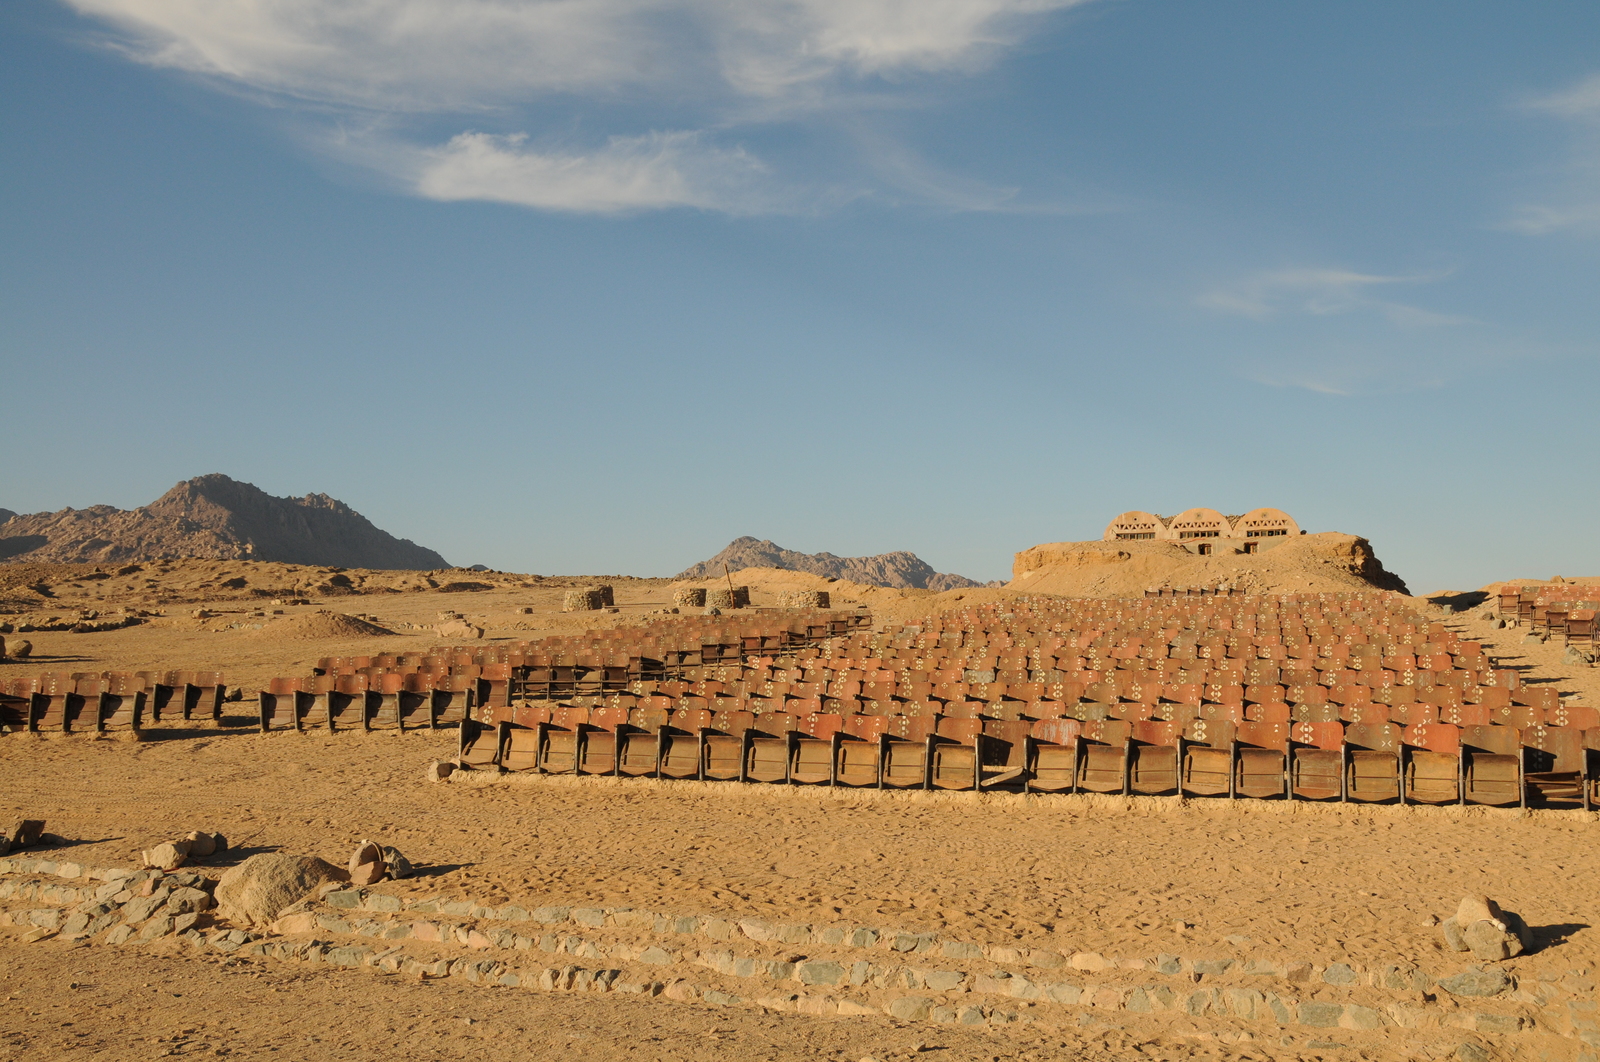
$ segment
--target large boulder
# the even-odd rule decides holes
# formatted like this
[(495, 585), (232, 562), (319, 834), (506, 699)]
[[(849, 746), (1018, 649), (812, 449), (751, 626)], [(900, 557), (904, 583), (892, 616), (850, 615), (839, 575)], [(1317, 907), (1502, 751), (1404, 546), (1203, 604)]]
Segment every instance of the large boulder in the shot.
[(1455, 915), (1440, 925), (1448, 946), (1459, 952), (1470, 951), (1479, 961), (1498, 961), (1514, 957), (1532, 949), (1535, 942), (1530, 928), (1518, 914), (1503, 909), (1493, 900), (1483, 896), (1468, 896), (1461, 901)]
[(248, 924), (267, 924), (274, 920), (279, 912), (309, 895), (325, 882), (348, 880), (346, 872), (316, 857), (273, 853), (254, 855), (225, 873), (216, 887), (215, 896), (219, 914), (228, 920)]

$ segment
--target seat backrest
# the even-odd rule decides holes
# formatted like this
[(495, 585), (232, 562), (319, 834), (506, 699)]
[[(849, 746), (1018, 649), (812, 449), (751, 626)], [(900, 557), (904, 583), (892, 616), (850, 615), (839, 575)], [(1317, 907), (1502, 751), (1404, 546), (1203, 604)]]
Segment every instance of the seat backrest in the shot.
[[(1459, 750), (1465, 735), (1463, 729), (1446, 722), (1413, 724), (1403, 729), (1403, 743), (1410, 747), (1438, 753), (1454, 754)], [(1478, 729), (1477, 727), (1467, 727), (1467, 731)]]
[(1130, 729), (1133, 740), (1140, 744), (1165, 747), (1175, 747), (1183, 728), (1178, 724), (1170, 721), (1139, 720), (1131, 723)]
[(1517, 728), (1506, 726), (1480, 725), (1470, 725), (1460, 729), (1460, 744), (1470, 752), (1483, 752), (1505, 755), (1519, 755), (1522, 744), (1521, 731)]
[(1319, 749), (1337, 749), (1344, 743), (1344, 727), (1339, 721), (1303, 721), (1293, 724), (1290, 734), (1292, 740), (1297, 744)]
[(1390, 706), (1376, 703), (1365, 702), (1346, 705), (1341, 714), (1347, 718), (1349, 722), (1360, 724), (1378, 724), (1390, 722), (1392, 717), (1392, 710)]
[(1345, 729), (1345, 741), (1353, 747), (1366, 750), (1398, 752), (1402, 743), (1401, 727), (1393, 723), (1367, 724), (1357, 724), (1353, 723)]
[(784, 712), (768, 712), (756, 716), (754, 729), (765, 736), (780, 737), (792, 731), (800, 730), (800, 719), (795, 714)]
[(845, 721), (844, 731), (854, 737), (874, 742), (889, 728), (889, 717), (881, 715), (854, 714), (843, 717)]
[(1081, 734), (1086, 740), (1098, 743), (1119, 745), (1124, 744), (1131, 735), (1131, 724), (1125, 721), (1112, 719), (1085, 721)]
[(737, 735), (755, 726), (756, 715), (748, 710), (722, 710), (715, 713), (711, 725), (712, 729), (724, 734)]
[(1287, 720), (1279, 721), (1247, 721), (1237, 724), (1235, 738), (1242, 744), (1257, 748), (1286, 750), (1288, 746), (1290, 726)]
[(715, 714), (712, 710), (701, 708), (681, 708), (671, 712), (669, 718), (669, 725), (675, 728), (692, 732), (711, 727)]
[(368, 688), (368, 678), (363, 675), (342, 675), (337, 678), (335, 688), (340, 694), (353, 695), (364, 694)]
[(572, 730), (589, 722), (591, 711), (587, 706), (558, 705), (551, 710), (550, 722), (556, 727), (567, 730)]
[(964, 743), (972, 743), (984, 730), (985, 721), (980, 718), (956, 718), (942, 715), (937, 724), (936, 733), (941, 737)]
[(1564, 705), (1545, 711), (1543, 723), (1548, 727), (1570, 728), (1582, 731), (1600, 726), (1600, 710), (1591, 707), (1575, 705)]
[(1245, 717), (1243, 704), (1206, 704), (1201, 706), (1200, 718), (1219, 722), (1236, 723), (1243, 722)]
[(1038, 720), (1031, 725), (1030, 733), (1034, 740), (1043, 743), (1061, 745), (1071, 745), (1081, 733), (1083, 723), (1077, 719), (1057, 717)]
[(1234, 739), (1238, 724), (1225, 718), (1221, 719), (1200, 717), (1187, 722), (1183, 729), (1183, 736), (1187, 742), (1214, 747), (1224, 747)]
[[(1439, 718), (1441, 723), (1448, 723), (1459, 727), (1478, 726), (1487, 726), (1493, 722), (1492, 710), (1486, 705), (1479, 704), (1440, 705)], [(1538, 720), (1531, 720), (1524, 725), (1532, 725)]]

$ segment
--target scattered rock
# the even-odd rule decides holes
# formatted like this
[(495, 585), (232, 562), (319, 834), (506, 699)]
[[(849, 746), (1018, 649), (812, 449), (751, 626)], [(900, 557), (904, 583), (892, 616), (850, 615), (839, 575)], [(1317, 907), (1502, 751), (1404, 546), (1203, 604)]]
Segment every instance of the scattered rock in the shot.
[(1469, 896), (1462, 900), (1455, 915), (1440, 926), (1447, 942), (1455, 951), (1470, 951), (1479, 961), (1499, 961), (1516, 956), (1531, 948), (1533, 941), (1531, 932), (1520, 916), (1503, 910), (1492, 900), (1483, 896)]
[(382, 857), (388, 876), (392, 880), (401, 880), (409, 877), (414, 873), (414, 869), (405, 856), (393, 847), (383, 847), (382, 852)]
[(435, 629), (435, 633), (442, 638), (470, 640), (484, 638), (484, 629), (460, 620), (439, 624)]
[(253, 855), (225, 873), (215, 889), (215, 897), (219, 913), (226, 919), (251, 924), (267, 924), (274, 920), (280, 911), (315, 891), (323, 883), (344, 881), (347, 874), (319, 858), (276, 853)]
[(30, 658), (33, 650), (32, 642), (22, 639), (10, 643), (6, 651), (10, 658), (16, 660), (22, 660)]
[(1575, 665), (1586, 666), (1594, 663), (1594, 658), (1591, 654), (1580, 649), (1575, 646), (1569, 646), (1564, 653), (1562, 662), (1566, 665)]
[(143, 853), (143, 861), (146, 867), (163, 870), (173, 870), (183, 865), (190, 852), (190, 843), (186, 840), (161, 844)]
[(454, 772), (457, 764), (447, 761), (435, 761), (428, 767), (427, 778), (429, 782), (441, 782), (449, 778)]
[(202, 889), (187, 887), (176, 889), (167, 900), (166, 909), (170, 915), (184, 915), (206, 911), (213, 906), (213, 900), (210, 894)]
[(1510, 978), (1501, 968), (1495, 967), (1486, 968), (1474, 966), (1468, 968), (1461, 973), (1438, 981), (1438, 986), (1455, 996), (1478, 997), (1485, 997), (1497, 995), (1507, 990), (1510, 985)]
[(41, 842), (45, 820), (30, 820), (24, 819), (17, 822), (0, 841), (0, 856), (11, 851), (25, 849)]
[(200, 831), (193, 831), (184, 838), (190, 844), (189, 855), (196, 858), (205, 858), (227, 849), (226, 839), (222, 835)]

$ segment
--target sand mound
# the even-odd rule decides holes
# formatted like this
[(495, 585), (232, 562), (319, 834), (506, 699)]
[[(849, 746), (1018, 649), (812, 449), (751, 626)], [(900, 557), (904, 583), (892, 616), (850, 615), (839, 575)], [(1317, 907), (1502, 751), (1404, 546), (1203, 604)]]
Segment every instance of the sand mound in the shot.
[(372, 637), (394, 635), (393, 631), (355, 617), (326, 610), (278, 619), (250, 632), (250, 636), (277, 639), (310, 640)]
[(1407, 592), (1403, 581), (1383, 568), (1366, 539), (1334, 532), (1300, 536), (1257, 554), (1232, 553), (1198, 556), (1171, 542), (1077, 542), (1040, 545), (1016, 554), (1009, 590), (1070, 596), (1141, 597), (1147, 588), (1229, 585), (1255, 593), (1334, 592), (1379, 589)]

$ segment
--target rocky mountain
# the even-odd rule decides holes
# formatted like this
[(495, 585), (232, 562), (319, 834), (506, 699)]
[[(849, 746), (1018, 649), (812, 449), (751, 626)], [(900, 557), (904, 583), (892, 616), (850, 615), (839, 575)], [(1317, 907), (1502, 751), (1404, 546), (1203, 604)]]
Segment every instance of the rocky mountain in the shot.
[(681, 580), (708, 579), (722, 576), (725, 566), (728, 571), (759, 567), (798, 571), (865, 584), (899, 588), (929, 589), (939, 591), (983, 585), (960, 575), (939, 573), (913, 553), (898, 551), (873, 556), (846, 558), (827, 553), (805, 554), (782, 548), (770, 541), (746, 536), (737, 539), (715, 556), (680, 573), (676, 578)]
[(181, 482), (150, 505), (127, 511), (103, 504), (86, 509), (19, 515), (0, 509), (0, 561), (39, 563), (123, 563), (182, 558), (271, 561), (353, 568), (430, 570), (450, 567), (440, 554), (384, 532), (344, 503), (320, 493), (298, 498), (279, 498), (218, 473)]

